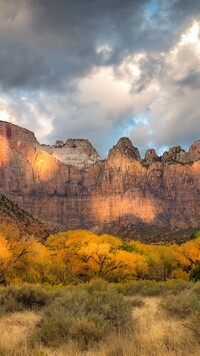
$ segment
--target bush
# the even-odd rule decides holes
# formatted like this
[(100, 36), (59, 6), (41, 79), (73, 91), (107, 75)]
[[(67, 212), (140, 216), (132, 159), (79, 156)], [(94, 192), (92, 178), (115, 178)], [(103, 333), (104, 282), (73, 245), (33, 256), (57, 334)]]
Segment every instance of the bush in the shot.
[(199, 299), (197, 295), (193, 293), (186, 293), (182, 292), (182, 293), (176, 296), (168, 296), (161, 304), (160, 302), (160, 306), (169, 316), (174, 317), (180, 319), (184, 319), (188, 317), (193, 313), (197, 312), (198, 310), (200, 313), (200, 303)]
[(119, 286), (117, 287), (121, 293), (122, 293), (127, 296), (132, 296), (136, 295), (145, 296), (157, 296), (162, 295), (165, 293), (165, 289), (163, 287), (162, 283), (160, 283), (155, 281), (151, 281), (145, 280), (147, 281), (140, 281), (130, 282), (125, 285), (123, 289), (122, 285), (120, 288)]
[(60, 310), (56, 310), (55, 308), (52, 309), (48, 308), (50, 309), (46, 311), (44, 316), (42, 320), (37, 324), (36, 328), (30, 338), (30, 340), (31, 344), (39, 342), (41, 342), (45, 345), (47, 345), (50, 347), (58, 347), (62, 344), (63, 340), (68, 341), (70, 329), (71, 329), (72, 321), (71, 319), (65, 317), (65, 315)]
[(166, 294), (172, 294), (177, 295), (184, 291), (190, 291), (194, 284), (193, 283), (186, 280), (180, 279), (171, 279), (165, 282), (162, 282), (162, 286), (164, 290), (165, 288)]
[(51, 346), (56, 347), (71, 340), (75, 341), (82, 349), (86, 349), (90, 346), (101, 340), (111, 332), (123, 332), (132, 327), (132, 310), (131, 303), (118, 293), (111, 287), (107, 284), (98, 282), (97, 284), (92, 283), (85, 286), (80, 286), (65, 288), (62, 296), (58, 298), (48, 307), (44, 310), (44, 314), (42, 320), (38, 324), (31, 338), (32, 342), (41, 342), (46, 346)]
[(0, 290), (0, 314), (10, 313), (12, 312), (21, 311), (25, 309), (30, 310), (39, 309), (50, 304), (59, 293), (52, 291), (48, 291), (43, 288), (39, 286), (27, 285), (21, 286), (11, 286), (4, 288)]
[(161, 296), (171, 294), (178, 294), (182, 291), (186, 290), (190, 290), (193, 286), (194, 284), (191, 282), (183, 280), (170, 280), (163, 282), (164, 281), (147, 280), (143, 280), (141, 281), (133, 281), (126, 283), (121, 283), (114, 285), (112, 285), (114, 289), (126, 296), (133, 296), (137, 295), (144, 296)]

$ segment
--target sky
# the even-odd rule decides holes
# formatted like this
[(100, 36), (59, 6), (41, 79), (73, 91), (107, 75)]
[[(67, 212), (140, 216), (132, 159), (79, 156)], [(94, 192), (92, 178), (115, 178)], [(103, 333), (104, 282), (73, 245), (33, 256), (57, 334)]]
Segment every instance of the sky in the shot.
[(186, 150), (195, 140), (200, 138), (200, 0), (160, 0), (155, 1), (137, 0), (0, 0), (0, 120), (8, 121), (34, 131), (39, 142), (52, 144), (58, 139), (65, 141), (69, 138), (87, 138), (104, 158), (109, 150), (123, 136), (129, 137), (135, 146), (139, 147), (142, 156), (147, 149), (154, 147), (159, 154), (170, 147), (180, 145)]

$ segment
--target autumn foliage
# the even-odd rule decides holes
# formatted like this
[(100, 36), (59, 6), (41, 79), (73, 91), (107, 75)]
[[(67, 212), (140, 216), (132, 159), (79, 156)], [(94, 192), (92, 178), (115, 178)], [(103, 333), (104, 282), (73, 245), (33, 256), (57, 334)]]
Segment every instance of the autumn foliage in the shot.
[(66, 232), (61, 232), (55, 235), (51, 235), (44, 241), (38, 241), (35, 237), (23, 235), (17, 229), (10, 226), (0, 226), (0, 283), (5, 284), (22, 282), (35, 283), (47, 283), (53, 285), (86, 282), (96, 278), (104, 279), (110, 282), (118, 282), (130, 280), (146, 279), (153, 280), (184, 279), (194, 279), (196, 280), (200, 278), (200, 236), (181, 245), (174, 244), (162, 246), (144, 244), (137, 241), (125, 242), (119, 238), (105, 234), (99, 236), (91, 232), (82, 230), (74, 230)]

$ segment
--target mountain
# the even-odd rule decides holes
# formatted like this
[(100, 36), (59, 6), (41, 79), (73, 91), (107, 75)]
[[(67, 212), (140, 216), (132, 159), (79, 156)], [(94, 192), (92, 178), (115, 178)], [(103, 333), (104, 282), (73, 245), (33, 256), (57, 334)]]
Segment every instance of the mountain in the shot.
[(44, 238), (48, 236), (51, 230), (43, 223), (39, 220), (33, 218), (30, 214), (23, 210), (15, 203), (10, 200), (4, 195), (0, 192), (0, 230), (7, 230), (8, 226), (12, 227), (17, 229), (21, 235), (27, 234), (29, 235), (33, 235), (39, 238)]
[(18, 203), (21, 208), (27, 211), (32, 215), (61, 225), (68, 229), (81, 228), (90, 229), (96, 232), (110, 232), (137, 238), (143, 237), (147, 239), (151, 236), (171, 234), (188, 234), (200, 227), (200, 141), (194, 142), (187, 153), (179, 146), (171, 148), (160, 157), (156, 153), (154, 149), (147, 151), (144, 160), (141, 159), (139, 151), (128, 138), (122, 138), (109, 152), (107, 159), (103, 160), (92, 146), (88, 140), (70, 139), (65, 142), (57, 141), (54, 146), (40, 145), (33, 133), (16, 125), (1, 121), (0, 126), (0, 188), (8, 198)]

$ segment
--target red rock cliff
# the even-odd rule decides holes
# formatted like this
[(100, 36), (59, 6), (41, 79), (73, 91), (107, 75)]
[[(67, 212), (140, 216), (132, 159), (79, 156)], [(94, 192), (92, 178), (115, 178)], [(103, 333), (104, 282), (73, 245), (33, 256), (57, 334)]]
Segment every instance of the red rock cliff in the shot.
[[(74, 140), (72, 146), (70, 140), (70, 150), (73, 150), (73, 145), (76, 152), (70, 157), (66, 157), (69, 148), (64, 147), (64, 154), (61, 150), (64, 144), (59, 141), (59, 148), (55, 150), (38, 143), (33, 133), (18, 126), (4, 122), (0, 122), (0, 189), (10, 198), (30, 213), (41, 218), (64, 225), (67, 229), (78, 228), (97, 229), (115, 231), (121, 231), (128, 228), (132, 232), (145, 229), (166, 230), (196, 228), (200, 227), (200, 141), (195, 142), (187, 153), (178, 146), (164, 153), (162, 157), (158, 157), (154, 149), (148, 151), (142, 161), (138, 149), (134, 147), (129, 139), (123, 137), (110, 151), (106, 160), (102, 160), (88, 141)], [(80, 141), (83, 152), (78, 163), (78, 154)], [(74, 160), (76, 167), (66, 163), (66, 159), (72, 165)], [(63, 162), (59, 160), (58, 153), (62, 158)], [(56, 152), (56, 159), (53, 152)]]

